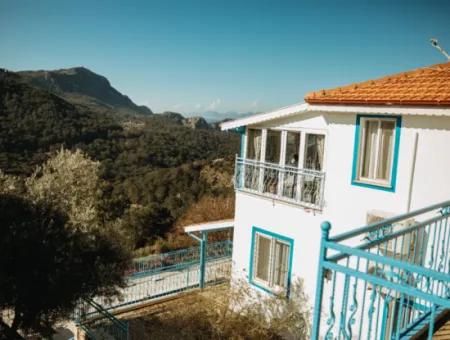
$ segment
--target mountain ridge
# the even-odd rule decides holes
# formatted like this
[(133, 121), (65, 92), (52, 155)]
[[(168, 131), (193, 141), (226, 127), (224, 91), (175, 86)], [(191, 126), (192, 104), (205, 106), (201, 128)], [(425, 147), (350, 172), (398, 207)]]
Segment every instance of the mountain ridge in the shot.
[(111, 111), (123, 115), (151, 115), (153, 112), (147, 107), (143, 105), (137, 105), (127, 96), (123, 94), (113, 87), (107, 78), (92, 71), (84, 67), (80, 66), (78, 67), (66, 68), (54, 70), (29, 70), (16, 72), (20, 76), (23, 82), (42, 89), (58, 96), (73, 104), (78, 105), (85, 106), (92, 110), (99, 112)]

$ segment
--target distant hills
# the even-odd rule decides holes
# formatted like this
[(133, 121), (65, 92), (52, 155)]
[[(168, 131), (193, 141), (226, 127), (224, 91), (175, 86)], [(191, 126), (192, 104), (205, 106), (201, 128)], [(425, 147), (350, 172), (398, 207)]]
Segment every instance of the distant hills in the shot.
[(199, 116), (189, 117), (185, 118), (182, 114), (175, 112), (167, 111), (160, 114), (161, 116), (166, 118), (177, 124), (185, 126), (194, 129), (208, 129), (212, 127), (204, 118)]
[(148, 107), (136, 105), (128, 96), (124, 95), (114, 88), (104, 76), (99, 75), (84, 67), (76, 67), (72, 68), (55, 70), (22, 71), (17, 73), (21, 76), (21, 80), (29, 84), (54, 94), (73, 104), (87, 106), (90, 110), (98, 112), (113, 112), (118, 114), (133, 115), (149, 115), (153, 113)]
[(212, 111), (208, 111), (204, 112), (200, 113), (202, 114), (196, 113), (190, 113), (185, 115), (194, 117), (197, 116), (202, 116), (207, 122), (211, 123), (215, 123), (224, 121), (232, 119), (236, 119), (241, 118), (255, 114), (255, 112), (241, 112), (231, 111), (223, 112)]
[[(91, 111), (99, 113), (107, 113), (121, 117), (126, 116), (147, 116), (153, 113), (151, 109), (143, 105), (137, 105), (127, 96), (121, 93), (113, 87), (111, 85), (107, 78), (92, 71), (84, 67), (75, 67), (66, 69), (50, 70), (22, 71), (15, 73), (20, 76), (19, 80), (29, 85), (42, 89), (55, 95), (78, 107), (83, 107)], [(194, 112), (183, 115), (181, 113), (165, 111), (161, 115), (178, 124), (195, 129), (201, 129), (218, 128), (220, 122), (227, 120), (244, 117), (253, 114), (253, 112), (242, 113), (233, 111), (225, 112), (207, 111), (200, 114)]]
[[(121, 172), (120, 177), (126, 177), (135, 171), (142, 172), (142, 168), (174, 167), (200, 159), (213, 159), (236, 154), (236, 136), (216, 131), (201, 117), (186, 118), (176, 112), (166, 112), (162, 114), (141, 114), (129, 99), (113, 89), (111, 95), (102, 97), (110, 103), (115, 103), (115, 107), (90, 102), (86, 105), (89, 95), (80, 95), (77, 99), (83, 98), (82, 102), (73, 99), (73, 92), (99, 95), (96, 88), (77, 88), (76, 84), (82, 84), (81, 80), (73, 82), (70, 77), (64, 81), (54, 74), (65, 71), (49, 71), (46, 82), (41, 82), (47, 71), (25, 72), (12, 72), (0, 69), (0, 169), (16, 174), (28, 173), (48, 157), (48, 153), (64, 145), (69, 148), (80, 147), (88, 152), (92, 158), (101, 160), (108, 159), (114, 173)], [(103, 88), (109, 83), (105, 78), (85, 70), (92, 75), (85, 76), (103, 79)], [(43, 84), (50, 86), (52, 90), (45, 90)], [(121, 170), (131, 166), (133, 169)]]

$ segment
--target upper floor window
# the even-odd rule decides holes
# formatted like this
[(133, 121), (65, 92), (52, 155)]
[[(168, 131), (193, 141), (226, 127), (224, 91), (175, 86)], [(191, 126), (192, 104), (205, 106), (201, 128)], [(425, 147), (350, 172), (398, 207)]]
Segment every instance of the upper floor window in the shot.
[(324, 144), (325, 136), (320, 134), (311, 134), (306, 134), (305, 147), (305, 154), (304, 167), (307, 169), (322, 171), (323, 170), (323, 166)]
[(297, 168), (298, 166), (299, 161), (300, 141), (300, 137), (301, 137), (299, 132), (298, 132), (287, 131), (286, 142), (285, 165), (290, 166)]
[(355, 154), (353, 174), (353, 183), (371, 186), (393, 191), (395, 190), (395, 185), (397, 158), (401, 119), (400, 117), (358, 116), (357, 119), (355, 146)]
[(259, 160), (261, 159), (262, 136), (262, 131), (259, 129), (248, 129), (247, 145), (247, 149), (246, 156), (248, 159)]
[(281, 131), (275, 130), (268, 130), (267, 133), (265, 153), (265, 161), (271, 163), (275, 164), (279, 164), (280, 160), (281, 146)]
[(236, 172), (236, 188), (245, 189), (269, 195), (276, 198), (293, 202), (305, 203), (309, 206), (321, 206), (323, 195), (325, 134), (309, 130), (292, 130), (247, 128), (246, 160), (241, 160)]

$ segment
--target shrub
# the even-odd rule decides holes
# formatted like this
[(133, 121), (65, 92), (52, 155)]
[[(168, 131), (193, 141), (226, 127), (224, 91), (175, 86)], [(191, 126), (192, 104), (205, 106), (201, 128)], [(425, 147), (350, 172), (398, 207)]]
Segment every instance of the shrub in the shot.
[(207, 289), (203, 293), (191, 294), (167, 304), (159, 315), (154, 313), (142, 319), (135, 320), (135, 323), (142, 322), (144, 326), (137, 338), (144, 339), (175, 339), (182, 338), (187, 340), (204, 339), (308, 339), (310, 330), (310, 310), (307, 298), (303, 291), (303, 283), (299, 280), (293, 284), (289, 300), (282, 296), (270, 296), (260, 294), (251, 289), (246, 282), (235, 282), (232, 287), (225, 285)]

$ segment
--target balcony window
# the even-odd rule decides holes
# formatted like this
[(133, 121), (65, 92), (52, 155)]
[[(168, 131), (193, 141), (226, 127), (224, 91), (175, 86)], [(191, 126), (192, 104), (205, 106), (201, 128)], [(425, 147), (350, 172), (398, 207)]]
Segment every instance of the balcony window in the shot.
[(322, 198), (324, 175), (324, 149), (325, 135), (299, 131), (265, 130), (247, 129), (247, 157), (243, 159), (237, 159), (235, 184), (237, 188), (281, 200), (297, 203), (307, 203), (308, 207), (317, 208), (322, 205)]
[[(260, 161), (261, 157), (262, 143), (262, 130), (258, 129), (248, 129), (247, 136), (247, 146), (246, 157), (251, 160)], [(256, 164), (251, 164), (246, 168), (245, 185), (246, 188), (257, 191), (259, 187), (260, 169)]]
[(256, 160), (260, 160), (261, 158), (262, 135), (262, 131), (258, 129), (248, 129), (247, 146), (247, 150), (246, 157), (249, 159)]
[(283, 190), (282, 195), (287, 198), (291, 199), (295, 199), (297, 197), (298, 187), (298, 177), (297, 170), (299, 165), (299, 161), (300, 139), (301, 136), (299, 132), (294, 132), (288, 131), (286, 137), (286, 143), (285, 164), (287, 167), (285, 175), (284, 173)]
[[(324, 135), (316, 134), (306, 134), (305, 143), (304, 168), (309, 170), (322, 171), (323, 167), (324, 147)], [(302, 200), (309, 203), (317, 203), (320, 195), (322, 182), (320, 178), (319, 178), (313, 174), (307, 175), (303, 178), (301, 194), (302, 194)]]
[(358, 153), (355, 156), (356, 163), (354, 167), (353, 184), (366, 184), (370, 186), (384, 188), (394, 191), (396, 163), (395, 156), (398, 145), (397, 141), (399, 132), (400, 118), (382, 117), (358, 117), (357, 126), (357, 138), (356, 140)]
[(290, 277), (289, 278), (293, 240), (280, 235), (277, 235), (258, 228), (254, 227), (253, 232), (252, 257), (250, 282), (264, 289), (274, 292), (286, 291), (289, 285)]
[(304, 164), (304, 168), (313, 170), (322, 171), (323, 167), (324, 146), (324, 142), (325, 138), (324, 135), (318, 134), (306, 134), (306, 140)]
[(267, 132), (266, 144), (265, 157), (265, 161), (271, 163), (275, 164), (279, 164), (280, 160), (281, 146), (281, 131), (269, 130)]
[(287, 132), (286, 141), (286, 148), (285, 163), (287, 166), (298, 167), (299, 158), (300, 138), (300, 133), (298, 132), (293, 132), (289, 131)]
[[(265, 153), (265, 162), (278, 165), (280, 163), (281, 145), (281, 131), (269, 130), (268, 129), (267, 133)], [(263, 191), (272, 194), (276, 194), (278, 189), (279, 177), (279, 171), (275, 168), (268, 167), (264, 171), (264, 186)]]

